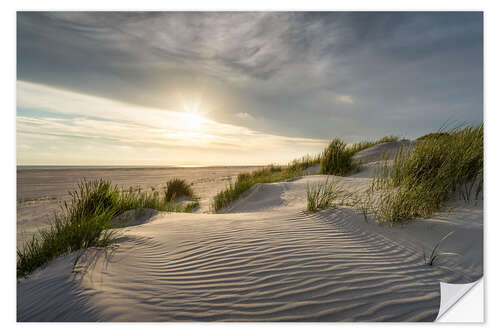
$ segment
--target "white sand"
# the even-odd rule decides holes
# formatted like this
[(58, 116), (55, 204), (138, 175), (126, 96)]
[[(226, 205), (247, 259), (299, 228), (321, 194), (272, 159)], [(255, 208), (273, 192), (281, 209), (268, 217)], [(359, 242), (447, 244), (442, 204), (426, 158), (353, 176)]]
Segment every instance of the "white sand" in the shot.
[[(482, 200), (475, 205), (457, 201), (452, 211), (396, 227), (379, 226), (372, 222), (366, 223), (362, 215), (349, 208), (332, 208), (316, 214), (305, 214), (307, 183), (324, 182), (325, 176), (313, 175), (286, 182), (256, 185), (249, 193), (226, 209), (224, 214), (204, 214), (160, 213), (140, 220), (137, 225), (122, 229), (119, 241), (114, 251), (93, 249), (84, 252), (72, 274), (73, 264), (79, 252), (56, 259), (45, 268), (37, 271), (30, 278), (18, 281), (18, 321), (166, 321), (173, 320), (278, 321), (429, 321), (435, 318), (439, 309), (439, 282), (458, 283), (472, 282), (483, 275), (483, 217)], [(442, 251), (459, 252), (462, 256), (441, 256), (437, 266), (423, 265), (422, 251), (429, 253), (433, 245), (450, 230), (456, 232), (442, 244)], [(347, 190), (362, 189), (369, 185), (370, 178), (357, 176), (335, 178)], [(373, 170), (373, 163), (362, 171), (369, 176)]]

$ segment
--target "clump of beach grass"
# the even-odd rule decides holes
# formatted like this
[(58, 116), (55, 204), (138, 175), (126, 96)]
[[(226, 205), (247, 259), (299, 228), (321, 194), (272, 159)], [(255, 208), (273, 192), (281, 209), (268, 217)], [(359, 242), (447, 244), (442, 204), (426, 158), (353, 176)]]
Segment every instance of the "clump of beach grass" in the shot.
[(325, 174), (341, 176), (345, 176), (357, 169), (359, 169), (359, 163), (354, 161), (353, 156), (360, 151), (382, 143), (399, 141), (399, 137), (395, 136), (386, 136), (376, 141), (362, 141), (357, 143), (346, 145), (341, 139), (337, 138), (333, 139), (328, 146), (323, 152), (320, 159), (321, 159), (320, 173)]
[(188, 184), (184, 179), (175, 178), (168, 181), (166, 186), (165, 197), (165, 201), (173, 201), (182, 197), (192, 198), (194, 194), (190, 184)]
[(307, 212), (316, 212), (327, 208), (333, 206), (336, 201), (342, 196), (344, 192), (342, 191), (334, 181), (333, 177), (328, 177), (325, 182), (313, 185), (307, 185)]
[(396, 155), (391, 168), (386, 164), (375, 180), (377, 189), (381, 191), (381, 198), (376, 205), (374, 213), (379, 221), (394, 223), (418, 217), (426, 217), (443, 208), (445, 202), (451, 198), (453, 194), (458, 193), (467, 201), (477, 198), (482, 191), (483, 177), (483, 125), (478, 126), (469, 126), (446, 131), (444, 135), (434, 135), (428, 136), (419, 141), (413, 151), (402, 147)]
[(35, 270), (35, 269), (43, 266), (56, 257), (78, 250), (91, 247), (105, 247), (111, 245), (115, 240), (115, 232), (111, 229), (111, 220), (117, 213), (112, 209), (101, 206), (96, 210), (92, 216), (80, 215), (82, 216), (76, 216), (71, 219), (63, 215), (56, 215), (53, 222), (48, 229), (41, 230), (28, 241), (24, 245), (22, 249), (17, 249), (17, 276), (22, 278)]
[(364, 191), (361, 195), (357, 195), (355, 202), (351, 205), (357, 208), (362, 214), (364, 218), (365, 222), (368, 222), (368, 218), (373, 209), (374, 201), (374, 192), (375, 194), (373, 183), (372, 183), (370, 187)]
[(347, 175), (354, 168), (354, 163), (352, 157), (353, 153), (346, 149), (346, 144), (340, 139), (336, 138), (331, 141), (329, 145), (324, 151), (321, 158), (320, 173), (325, 174), (341, 176)]
[(190, 213), (199, 208), (200, 205), (198, 200), (196, 200), (196, 201), (188, 203), (187, 204), (182, 206), (182, 212), (186, 213)]
[[(175, 205), (171, 200), (167, 200), (156, 191), (150, 193), (132, 188), (122, 191), (108, 181), (102, 179), (96, 180), (84, 180), (78, 184), (77, 189), (69, 193), (71, 198), (61, 205), (61, 211), (55, 214), (54, 219), (48, 229), (41, 230), (36, 234), (21, 248), (17, 248), (17, 277), (24, 277), (58, 256), (89, 247), (105, 247), (111, 245), (115, 239), (115, 233), (112, 229), (116, 226), (112, 224), (112, 219), (129, 210), (147, 208), (163, 211), (176, 212), (190, 212), (198, 206), (198, 202), (185, 205)], [(179, 192), (184, 194), (185, 190)], [(173, 197), (178, 192), (174, 192)]]

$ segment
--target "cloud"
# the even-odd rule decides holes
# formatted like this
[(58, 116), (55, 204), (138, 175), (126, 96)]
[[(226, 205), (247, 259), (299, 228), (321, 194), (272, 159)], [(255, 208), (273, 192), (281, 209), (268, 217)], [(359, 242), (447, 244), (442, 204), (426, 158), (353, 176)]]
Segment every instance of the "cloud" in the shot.
[(351, 96), (347, 95), (339, 95), (335, 98), (337, 98), (337, 100), (343, 103), (352, 104), (354, 104), (354, 100)]
[(281, 136), (323, 139), (339, 136), (347, 140), (356, 140), (379, 137), (395, 132), (410, 137), (416, 137), (439, 128), (447, 119), (476, 123), (483, 122), (483, 17), (481, 12), (216, 12), (148, 12), (144, 13), (128, 12), (19, 12), (17, 18), (17, 79), (137, 106), (148, 110), (148, 117), (127, 120), (147, 122), (152, 126), (163, 121), (161, 110), (177, 111), (193, 98), (202, 100), (202, 108), (210, 119), (220, 124), (240, 125), (244, 120), (236, 114), (249, 114), (260, 121), (246, 121), (245, 126), (250, 130)]
[(239, 112), (241, 113), (237, 113), (236, 116), (237, 117), (241, 119), (247, 120), (250, 119), (254, 119), (254, 117), (250, 114), (246, 112)]
[[(141, 107), (26, 82), (17, 81), (17, 135), (19, 163), (30, 164), (49, 163), (53, 161), (70, 164), (86, 163), (94, 158), (106, 158), (100, 162), (115, 164), (117, 160), (129, 164), (141, 163), (145, 159), (153, 159), (155, 163), (180, 164), (188, 160), (198, 160), (205, 164), (267, 164), (269, 156), (274, 155), (275, 162), (285, 162), (311, 150), (319, 151), (327, 144), (324, 140), (279, 136), (251, 130), (244, 127), (220, 123), (198, 116), (194, 120), (191, 114)], [(36, 109), (40, 112), (35, 116), (24, 115), (24, 110)], [(227, 159), (228, 154), (240, 155), (244, 157), (233, 162)], [(163, 156), (146, 155), (152, 149)], [(47, 145), (55, 148), (47, 158)], [(249, 151), (253, 152), (248, 159)], [(188, 123), (195, 120), (196, 124)], [(100, 156), (94, 157), (100, 151)]]

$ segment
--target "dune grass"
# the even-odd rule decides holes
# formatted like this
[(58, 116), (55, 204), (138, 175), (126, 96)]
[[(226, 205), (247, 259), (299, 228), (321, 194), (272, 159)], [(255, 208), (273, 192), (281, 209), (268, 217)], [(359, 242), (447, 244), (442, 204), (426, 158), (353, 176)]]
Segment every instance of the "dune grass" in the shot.
[(376, 145), (379, 144), (391, 142), (395, 142), (400, 140), (400, 137), (392, 135), (387, 136), (381, 138), (381, 139), (373, 141), (363, 141), (352, 144), (346, 146), (346, 149), (353, 155), (357, 153), (358, 152)]
[(324, 151), (322, 155), (320, 167), (320, 173), (325, 174), (341, 176), (347, 175), (354, 167), (354, 162), (352, 158), (352, 153), (346, 148), (346, 144), (341, 140), (337, 138), (332, 140), (329, 145)]
[(228, 185), (226, 189), (219, 192), (212, 201), (211, 206), (212, 211), (216, 212), (225, 207), (226, 207), (254, 185), (258, 183), (269, 183), (282, 181), (303, 175), (306, 169), (320, 163), (320, 174), (327, 174), (344, 176), (353, 171), (358, 165), (353, 160), (352, 156), (359, 151), (380, 143), (390, 142), (400, 140), (395, 136), (387, 136), (376, 141), (364, 141), (353, 145), (347, 146), (341, 139), (334, 139), (329, 145), (321, 154), (314, 156), (307, 155), (299, 159), (294, 160), (285, 166), (279, 166), (273, 165), (248, 173), (239, 174), (235, 182)]
[(190, 213), (197, 209), (200, 205), (198, 200), (196, 200), (196, 201), (188, 203), (184, 206), (182, 206), (182, 212), (186, 213)]
[(17, 250), (17, 277), (24, 277), (28, 275), (36, 269), (43, 266), (56, 257), (85, 248), (92, 247), (105, 247), (114, 243), (115, 239), (115, 233), (111, 228), (111, 219), (115, 216), (115, 212), (111, 209), (104, 209), (102, 206), (94, 215), (89, 217), (81, 216), (75, 219), (70, 220), (65, 216), (56, 216), (49, 228), (45, 230), (41, 230), (26, 243), (23, 248)]
[(276, 166), (270, 166), (248, 173), (240, 173), (234, 183), (230, 182), (226, 189), (219, 192), (214, 198), (212, 202), (212, 210), (216, 212), (223, 208), (228, 206), (232, 202), (237, 199), (246, 191), (254, 185), (258, 183), (269, 183), (281, 181), (301, 175), (301, 172), (296, 170), (289, 170)]
[(453, 252), (445, 252), (439, 251), (439, 248), (442, 242), (452, 235), (454, 232), (452, 231), (447, 234), (436, 243), (428, 257), (427, 256), (424, 250), (423, 255), (424, 264), (431, 266), (435, 263), (438, 257), (444, 255), (460, 255), (460, 254)]
[(369, 148), (378, 144), (397, 141), (400, 139), (395, 136), (387, 136), (375, 141), (363, 141), (348, 145), (338, 138), (333, 139), (328, 146), (323, 152), (321, 156), (320, 174), (325, 174), (341, 176), (345, 176), (360, 167), (353, 159), (353, 156), (360, 151)]
[(216, 212), (223, 208), (228, 206), (232, 202), (239, 198), (240, 196), (254, 185), (258, 183), (270, 183), (282, 181), (301, 176), (304, 174), (304, 170), (319, 163), (320, 159), (320, 155), (313, 157), (308, 155), (294, 160), (285, 166), (272, 165), (247, 173), (240, 173), (234, 183), (230, 182), (226, 188), (218, 193), (213, 199), (211, 203), (211, 210)]
[(419, 141), (413, 151), (401, 149), (396, 155), (391, 169), (386, 164), (379, 174), (374, 180), (377, 190), (381, 191), (381, 198), (376, 205), (374, 212), (377, 219), (382, 222), (395, 223), (418, 217), (426, 217), (443, 208), (444, 203), (456, 193), (460, 194), (463, 199), (468, 200), (476, 199), (482, 191), (483, 177), (483, 125), (473, 127), (471, 126), (446, 131), (444, 135), (430, 135)]
[(192, 189), (190, 185), (186, 181), (182, 179), (175, 178), (167, 182), (166, 190), (164, 195), (166, 201), (172, 201), (178, 199), (182, 197), (187, 197), (192, 198), (194, 194)]
[(344, 191), (335, 183), (333, 177), (328, 177), (325, 182), (313, 185), (307, 185), (307, 212), (316, 212), (327, 208), (332, 206), (344, 195)]
[(319, 154), (315, 156), (313, 156), (307, 155), (299, 159), (295, 159), (287, 165), (284, 169), (285, 173), (295, 174), (297, 172), (301, 172), (319, 163), (321, 159), (321, 155)]
[[(55, 214), (54, 219), (49, 228), (45, 230), (41, 230), (36, 234), (21, 248), (17, 249), (17, 276), (22, 277), (27, 275), (37, 268), (43, 266), (56, 257), (78, 250), (90, 247), (106, 247), (115, 241), (112, 219), (130, 209), (150, 208), (162, 211), (190, 212), (197, 206), (198, 202), (185, 205), (175, 205), (173, 201), (155, 191), (154, 193), (143, 192), (139, 189), (131, 189), (122, 192), (110, 182), (101, 179), (88, 181), (84, 180), (78, 184), (78, 189), (70, 192), (71, 198), (69, 202), (65, 201), (61, 207), (61, 211)], [(185, 194), (185, 188), (179, 186), (181, 195)], [(178, 193), (174, 191), (171, 198), (178, 197)]]
[(432, 133), (429, 133), (416, 139), (417, 140), (419, 141), (429, 139), (434, 139), (444, 137), (449, 137), (450, 135), (450, 133), (446, 132), (436, 132)]

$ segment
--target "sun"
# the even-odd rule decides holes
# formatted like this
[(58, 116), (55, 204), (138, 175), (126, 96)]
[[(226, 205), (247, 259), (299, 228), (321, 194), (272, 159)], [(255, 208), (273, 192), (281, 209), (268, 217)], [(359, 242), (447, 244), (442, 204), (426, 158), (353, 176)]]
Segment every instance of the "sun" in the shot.
[(185, 107), (183, 108), (183, 112), (181, 114), (181, 120), (183, 124), (182, 124), (186, 130), (193, 132), (199, 131), (202, 127), (203, 124), (207, 122), (207, 120), (206, 119), (202, 117), (201, 113), (198, 107), (195, 107), (191, 106), (189, 107)]

